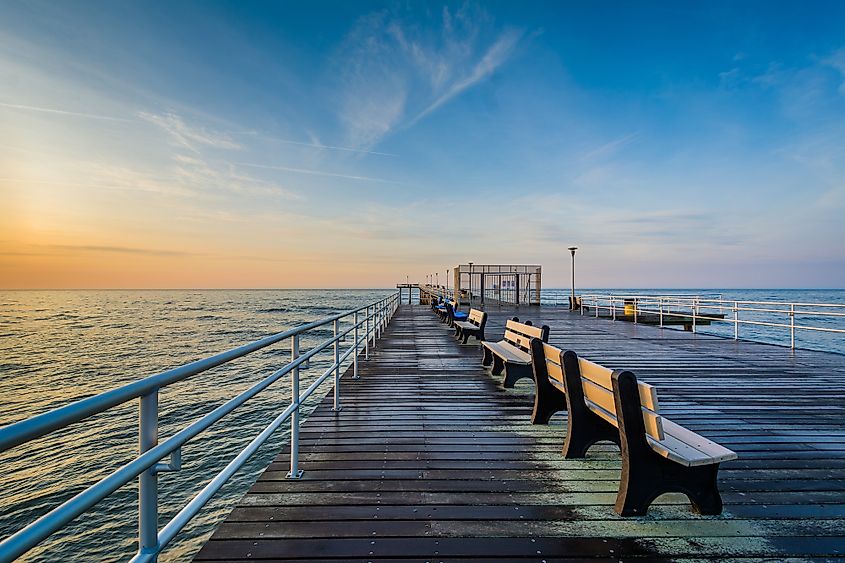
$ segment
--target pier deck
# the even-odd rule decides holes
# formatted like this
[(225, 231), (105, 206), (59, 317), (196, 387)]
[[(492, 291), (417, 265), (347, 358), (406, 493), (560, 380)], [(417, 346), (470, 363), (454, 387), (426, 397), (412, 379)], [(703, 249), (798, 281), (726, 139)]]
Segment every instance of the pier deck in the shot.
[(551, 326), (551, 342), (609, 366), (631, 369), (643, 380), (659, 385), (663, 412), (677, 422), (736, 451), (740, 459), (723, 464), (719, 479), (726, 511), (718, 518), (692, 515), (684, 497), (667, 494), (652, 506), (647, 517), (622, 519), (613, 512), (620, 468), (618, 449), (611, 445), (593, 447), (586, 460), (564, 460), (561, 455), (566, 414), (557, 415), (549, 426), (530, 425), (533, 383), (525, 379), (510, 391), (481, 368), (478, 347), (458, 345), (427, 307), (402, 305), (369, 361), (360, 363), (361, 380), (342, 380), (343, 411), (335, 413), (328, 397), (301, 426), (303, 480), (287, 481), (288, 453), (278, 456), (198, 554), (196, 560), (475, 560), (542, 561), (604, 557), (624, 559), (659, 557), (669, 560), (713, 558), (828, 558), (845, 555), (845, 356), (784, 348), (575, 315), (559, 309), (491, 307), (487, 337), (499, 339), (506, 319), (514, 315)]

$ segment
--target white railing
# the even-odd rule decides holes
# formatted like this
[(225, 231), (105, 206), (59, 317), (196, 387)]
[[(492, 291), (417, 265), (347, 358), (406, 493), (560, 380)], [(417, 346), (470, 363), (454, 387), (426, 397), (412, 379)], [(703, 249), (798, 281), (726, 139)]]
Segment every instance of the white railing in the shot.
[(456, 292), (452, 289), (448, 289), (443, 286), (425, 284), (419, 286), (419, 290), (423, 293), (441, 299), (450, 299), (457, 300)]
[[(724, 299), (721, 295), (714, 297), (691, 295), (641, 295), (585, 294), (579, 297), (582, 316), (586, 308), (597, 318), (603, 310), (615, 321), (617, 317), (632, 318), (633, 322), (648, 322), (662, 327), (671, 320), (680, 320), (695, 332), (700, 322), (733, 324), (734, 339), (740, 339), (740, 325), (748, 325), (777, 328), (789, 331), (790, 347), (794, 349), (796, 332), (805, 331), (845, 334), (845, 304), (734, 300)], [(843, 322), (842, 327), (818, 326), (807, 324), (811, 317)]]
[[(287, 478), (298, 479), (302, 474), (299, 464), (299, 440), (300, 406), (328, 377), (333, 376), (334, 410), (341, 410), (340, 383), (342, 364), (352, 355), (353, 379), (359, 378), (358, 364), (360, 351), (367, 360), (371, 346), (379, 339), (399, 304), (397, 292), (385, 298), (365, 306), (308, 323), (202, 360), (196, 361), (10, 425), (0, 428), (0, 452), (31, 441), (135, 399), (139, 399), (139, 456), (112, 473), (0, 542), (0, 562), (9, 562), (22, 555), (90, 509), (96, 504), (136, 478), (139, 482), (139, 509), (138, 552), (131, 561), (155, 562), (162, 551), (213, 496), (285, 421), (290, 420), (291, 436), (290, 471)], [(159, 531), (158, 523), (158, 474), (181, 470), (181, 447), (284, 376), (289, 374), (291, 378), (291, 403), (268, 425)], [(160, 389), (285, 340), (291, 341), (291, 361), (262, 380), (160, 443), (158, 439), (158, 401)], [(306, 369), (311, 358), (330, 347), (334, 353), (332, 365), (304, 391), (300, 393), (300, 369)], [(300, 335), (326, 325), (333, 326), (333, 335), (303, 354), (300, 350)], [(341, 345), (352, 332), (352, 345), (342, 353)], [(351, 320), (351, 326), (340, 331), (341, 320)]]

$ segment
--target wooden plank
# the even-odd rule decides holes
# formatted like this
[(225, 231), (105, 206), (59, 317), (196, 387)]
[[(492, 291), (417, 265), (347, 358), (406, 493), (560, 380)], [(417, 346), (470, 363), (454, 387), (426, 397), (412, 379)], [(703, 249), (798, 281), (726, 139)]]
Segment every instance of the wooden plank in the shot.
[[(319, 403), (301, 427), (300, 463), (305, 472), (302, 481), (285, 480), (289, 457), (285, 446), (196, 557), (204, 561), (287, 560), (506, 560), (510, 561), (569, 560), (590, 558), (828, 560), (845, 554), (845, 539), (840, 534), (845, 504), (845, 356), (787, 349), (586, 317), (559, 309), (531, 307), (489, 307), (488, 331), (502, 331), (514, 315), (552, 326), (552, 349), (567, 348), (609, 369), (630, 369), (660, 390), (660, 410), (654, 394), (649, 405), (688, 432), (678, 431), (671, 421), (663, 420), (672, 435), (703, 458), (716, 442), (734, 449), (741, 458), (723, 463), (719, 477), (726, 513), (714, 519), (693, 515), (683, 495), (664, 495), (643, 519), (619, 519), (613, 511), (621, 465), (617, 446), (599, 443), (584, 460), (565, 460), (559, 454), (565, 435), (565, 412), (555, 416), (549, 425), (530, 425), (533, 388), (530, 381), (507, 391), (479, 365), (480, 348), (459, 346), (427, 306), (402, 306), (360, 369), (360, 380), (342, 379), (342, 410), (334, 413), (330, 397)], [(552, 383), (563, 385), (558, 363), (546, 360)]]

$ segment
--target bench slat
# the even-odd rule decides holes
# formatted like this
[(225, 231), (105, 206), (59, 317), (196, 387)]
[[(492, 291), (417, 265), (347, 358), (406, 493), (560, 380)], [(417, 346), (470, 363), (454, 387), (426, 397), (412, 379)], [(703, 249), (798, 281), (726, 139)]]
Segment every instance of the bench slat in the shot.
[[(579, 357), (579, 366), (582, 378), (592, 382), (612, 393), (612, 376), (613, 370), (609, 369), (585, 359)], [(645, 408), (659, 414), (659, 405), (657, 397), (657, 391), (655, 387), (649, 384), (638, 381), (641, 404)]]
[(506, 323), (506, 330), (514, 332), (530, 337), (534, 337), (542, 339), (543, 333), (542, 327), (537, 327), (518, 322), (519, 321), (508, 320)]
[(531, 364), (531, 357), (528, 353), (513, 347), (507, 343), (497, 342), (482, 342), (482, 346), (491, 350), (492, 352), (505, 360), (522, 364)]
[[(703, 465), (736, 459), (738, 454), (729, 449), (681, 426), (670, 420), (663, 418), (663, 426), (665, 435), (664, 439), (657, 443), (658, 448), (661, 444), (665, 448), (675, 447), (675, 455), (682, 457), (689, 456), (681, 461), (675, 460), (686, 465)], [(655, 451), (661, 452), (650, 442)]]
[(543, 343), (543, 350), (546, 363), (547, 371), (549, 378), (557, 381), (563, 384), (563, 372), (560, 360), (562, 351), (560, 349), (546, 343)]
[(504, 340), (511, 344), (520, 348), (524, 350), (530, 350), (530, 338), (511, 331), (506, 331), (504, 336)]
[[(597, 407), (603, 412), (596, 412), (617, 428), (618, 426), (616, 415), (615, 401), (613, 392), (582, 378), (582, 386), (585, 398), (589, 401), (587, 403)], [(646, 408), (642, 408), (643, 419), (646, 431), (649, 436), (656, 440), (662, 440), (664, 436), (663, 432), (661, 416)]]

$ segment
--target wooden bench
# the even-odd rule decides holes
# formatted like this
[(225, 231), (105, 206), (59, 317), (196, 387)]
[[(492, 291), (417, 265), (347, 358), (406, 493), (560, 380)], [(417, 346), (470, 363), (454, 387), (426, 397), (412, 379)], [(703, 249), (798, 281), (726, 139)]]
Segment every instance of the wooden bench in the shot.
[[(564, 391), (568, 413), (568, 426), (564, 449), (564, 458), (583, 458), (590, 447), (599, 441), (608, 440), (619, 444), (622, 454), (622, 471), (615, 509), (622, 516), (644, 515), (653, 501), (664, 493), (684, 493), (690, 500), (694, 511), (702, 514), (713, 515), (722, 513), (722, 502), (717, 483), (719, 463), (738, 458), (734, 452), (675, 423), (660, 415), (657, 388), (638, 380), (632, 372), (607, 368), (579, 357), (572, 351), (563, 352), (551, 346), (532, 342), (532, 352), (543, 349), (549, 384)], [(560, 368), (548, 369), (551, 364)]]
[(531, 338), (537, 338), (544, 342), (548, 342), (549, 332), (549, 326), (537, 327), (532, 326), (530, 322), (521, 323), (516, 319), (507, 321), (503, 340), (496, 342), (482, 342), (483, 353), (482, 366), (491, 367), (492, 375), (499, 375), (504, 371), (503, 387), (512, 388), (519, 379), (532, 377), (532, 358), (530, 352)]
[(456, 331), (455, 338), (462, 341), (463, 344), (467, 344), (469, 337), (473, 336), (479, 341), (485, 341), (484, 331), (488, 316), (486, 312), (481, 311), (474, 309), (470, 309), (467, 321), (454, 321), (454, 327)]

